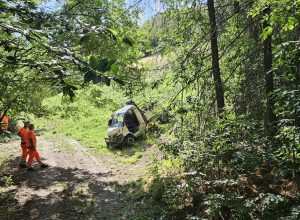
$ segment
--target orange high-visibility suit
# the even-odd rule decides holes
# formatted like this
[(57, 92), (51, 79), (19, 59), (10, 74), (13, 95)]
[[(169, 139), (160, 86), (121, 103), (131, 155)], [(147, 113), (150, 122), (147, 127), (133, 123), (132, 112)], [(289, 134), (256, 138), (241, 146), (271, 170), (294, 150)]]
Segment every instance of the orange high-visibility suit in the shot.
[[(6, 115), (4, 115), (2, 120), (2, 124), (1, 128), (3, 131), (7, 131), (8, 129), (9, 121), (9, 117)], [(0, 119), (2, 116), (1, 114)]]
[(18, 134), (21, 138), (21, 144), (22, 154), (21, 159), (22, 161), (26, 161), (27, 153), (27, 137), (28, 129), (27, 129), (23, 127), (21, 129), (20, 127)]
[(26, 141), (26, 145), (28, 150), (29, 157), (27, 165), (29, 167), (33, 166), (32, 165), (32, 163), (34, 158), (36, 159), (38, 163), (42, 164), (39, 154), (36, 149), (37, 143), (36, 137), (33, 131), (31, 130), (30, 129), (27, 133), (26, 137), (27, 137)]

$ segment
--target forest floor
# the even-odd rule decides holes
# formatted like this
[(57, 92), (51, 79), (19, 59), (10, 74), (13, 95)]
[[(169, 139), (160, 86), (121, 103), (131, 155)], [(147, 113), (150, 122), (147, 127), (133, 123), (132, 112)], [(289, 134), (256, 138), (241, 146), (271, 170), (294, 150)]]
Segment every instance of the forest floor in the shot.
[[(36, 171), (29, 172), (25, 169), (18, 168), (18, 163), (20, 159), (20, 153), (19, 140), (15, 140), (8, 143), (0, 143), (0, 219), (117, 219), (135, 219), (143, 219), (142, 213), (146, 213), (151, 211), (146, 208), (142, 211), (131, 203), (129, 194), (134, 194), (141, 180), (147, 176), (147, 169), (150, 165), (152, 156), (159, 153), (155, 146), (147, 145), (140, 147), (141, 152), (136, 159), (130, 161), (133, 152), (129, 150), (118, 153), (113, 153), (106, 155), (98, 154), (83, 146), (79, 142), (67, 137), (54, 138), (38, 136), (38, 150), (42, 159), (49, 167), (46, 169), (41, 170), (36, 162), (34, 165)], [(137, 211), (137, 215), (133, 214)]]

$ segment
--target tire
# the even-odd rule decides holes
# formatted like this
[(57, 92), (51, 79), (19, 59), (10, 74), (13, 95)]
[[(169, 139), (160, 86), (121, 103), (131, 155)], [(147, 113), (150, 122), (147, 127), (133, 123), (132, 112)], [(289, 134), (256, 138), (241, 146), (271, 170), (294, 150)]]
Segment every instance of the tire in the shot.
[(133, 145), (135, 141), (135, 137), (134, 136), (129, 134), (130, 135), (127, 135), (124, 139), (123, 144), (128, 146), (132, 146)]

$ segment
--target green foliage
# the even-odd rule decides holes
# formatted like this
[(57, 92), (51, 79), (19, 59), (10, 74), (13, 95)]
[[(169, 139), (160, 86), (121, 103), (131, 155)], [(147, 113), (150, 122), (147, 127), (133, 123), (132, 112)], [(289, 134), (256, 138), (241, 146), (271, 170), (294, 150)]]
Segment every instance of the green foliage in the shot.
[(130, 13), (124, 13), (124, 1), (97, 1), (91, 0), (83, 2), (78, 0), (63, 2), (62, 8), (56, 11), (45, 11), (38, 9), (38, 2), (28, 1), (1, 1), (1, 14), (0, 23), (1, 27), (0, 40), (1, 62), (0, 61), (1, 73), (0, 90), (1, 94), (0, 107), (4, 111), (11, 109), (18, 114), (21, 110), (27, 113), (37, 113), (33, 109), (41, 109), (41, 100), (58, 91), (73, 99), (76, 91), (82, 84), (90, 82), (111, 85), (112, 80), (124, 86), (127, 80), (126, 76), (130, 71), (136, 80), (141, 73), (132, 64), (139, 55), (139, 51), (131, 39), (135, 36), (134, 29), (136, 25), (132, 20), (134, 15)]
[[(275, 151), (269, 150), (268, 141), (265, 137), (263, 124), (259, 121), (252, 121), (245, 117), (235, 118), (230, 114), (216, 125), (214, 135), (209, 135), (202, 141), (195, 142), (187, 141), (181, 142), (180, 140), (163, 138), (161, 146), (167, 156), (171, 154), (183, 160), (184, 168), (186, 171), (185, 175), (180, 181), (175, 177), (166, 180), (161, 174), (161, 168), (155, 163), (151, 170), (156, 179), (153, 183), (153, 187), (149, 194), (153, 196), (152, 198), (160, 202), (171, 210), (178, 210), (178, 207), (189, 207), (189, 200), (202, 211), (195, 216), (201, 216), (210, 219), (220, 218), (239, 219), (254, 219), (258, 218), (267, 219), (276, 219), (282, 216), (298, 216), (297, 212), (289, 211), (289, 204), (293, 204), (293, 200), (277, 193), (272, 194), (267, 190), (260, 193), (253, 198), (249, 198), (246, 192), (245, 188), (249, 187), (250, 181), (244, 185), (242, 179), (261, 171), (263, 175), (269, 175), (270, 170), (279, 169), (289, 170), (281, 166), (278, 162)], [(289, 176), (280, 174), (281, 170), (277, 170), (276, 176), (270, 179), (290, 178)], [(261, 181), (257, 183), (260, 187), (270, 183), (266, 176)], [(287, 131), (287, 134), (293, 135), (293, 132)], [(193, 214), (193, 211), (185, 213)], [(290, 217), (295, 220), (298, 217)]]
[(72, 137), (77, 140), (82, 141), (83, 144), (89, 147), (97, 149), (104, 153), (108, 151), (105, 142), (104, 138), (107, 137), (107, 122), (113, 112), (123, 105), (127, 99), (112, 88), (98, 85), (90, 85), (90, 86), (78, 92), (73, 102), (71, 102), (67, 99), (59, 95), (45, 100), (43, 104), (46, 113), (43, 118), (35, 119), (38, 128), (47, 130), (54, 135), (63, 134)]
[[(299, 175), (300, 151), (300, 141), (299, 61), (300, 51), (299, 46), (300, 2), (291, 0), (215, 1), (217, 28), (218, 58), (225, 98), (224, 114), (218, 116), (215, 93), (219, 88), (211, 71), (218, 67), (211, 64), (212, 51), (209, 21), (204, 1), (162, 1), (164, 12), (154, 16), (138, 28), (136, 19), (140, 10), (126, 10), (124, 1), (69, 0), (65, 2), (60, 10), (50, 13), (37, 11), (37, 5), (29, 1), (1, 1), (0, 31), (0, 101), (2, 110), (12, 109), (15, 115), (22, 111), (39, 114), (44, 120), (36, 120), (40, 127), (48, 128), (52, 134), (63, 134), (81, 141), (87, 146), (107, 152), (104, 141), (107, 131), (107, 121), (111, 113), (127, 101), (125, 97), (133, 98), (142, 108), (150, 103), (159, 108), (153, 128), (164, 157), (162, 161), (155, 159), (149, 171), (153, 177), (145, 191), (140, 189), (132, 193), (137, 205), (146, 210), (143, 197), (151, 204), (161, 205), (165, 210), (159, 209), (155, 216), (161, 214), (161, 218), (185, 218), (195, 216), (205, 219), (299, 219), (299, 198), (288, 196), (281, 190), (286, 182), (295, 183), (294, 178)], [(274, 99), (274, 111), (278, 120), (273, 124), (276, 135), (270, 137), (266, 112), (270, 99)], [(134, 147), (133, 153), (121, 162), (134, 163), (140, 159), (142, 153)], [(263, 53), (268, 39), (272, 45), (272, 54)], [(272, 69), (266, 73), (266, 57), (272, 58)], [(270, 90), (265, 83), (270, 77), (273, 83)], [(100, 82), (113, 87), (100, 86)], [(72, 102), (63, 95), (71, 96)], [(137, 183), (137, 188), (146, 183)], [(144, 55), (149, 57), (140, 60)]]
[(136, 151), (135, 151), (134, 155), (130, 156), (125, 156), (124, 160), (123, 158), (122, 161), (124, 163), (133, 164), (138, 162), (141, 158), (142, 156), (142, 152), (138, 150)]
[(260, 211), (263, 218), (266, 219), (274, 219), (277, 213), (285, 209), (287, 205), (287, 199), (279, 195), (276, 195), (268, 193), (266, 194), (262, 194), (259, 196), (261, 200), (261, 204), (259, 208), (259, 212)]
[(294, 220), (298, 218), (299, 218), (300, 214), (300, 207), (298, 206), (292, 206), (288, 212), (289, 214), (285, 216), (278, 218), (281, 220), (285, 219), (290, 220)]
[(4, 183), (6, 187), (8, 187), (14, 185), (14, 180), (13, 182), (12, 176), (7, 176), (5, 177), (4, 178)]
[(226, 216), (228, 219), (229, 215), (231, 219), (250, 219), (250, 217), (249, 213), (251, 209), (245, 205), (243, 200), (237, 197), (232, 197), (232, 195), (215, 194), (209, 195), (208, 195), (204, 201), (204, 205), (208, 207), (206, 211), (207, 215), (213, 218), (217, 218), (219, 217), (223, 218)]

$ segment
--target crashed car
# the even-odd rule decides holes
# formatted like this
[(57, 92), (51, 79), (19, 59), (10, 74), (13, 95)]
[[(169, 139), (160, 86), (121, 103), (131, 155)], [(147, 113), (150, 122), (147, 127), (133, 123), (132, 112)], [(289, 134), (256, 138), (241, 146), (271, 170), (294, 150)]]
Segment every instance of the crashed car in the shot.
[(131, 101), (124, 106), (113, 114), (111, 118), (108, 123), (109, 128), (108, 129), (108, 138), (104, 138), (108, 147), (115, 147), (123, 145), (131, 146), (139, 137), (145, 136), (147, 125), (150, 121), (152, 116), (150, 112), (145, 112), (138, 108), (136, 104)]

